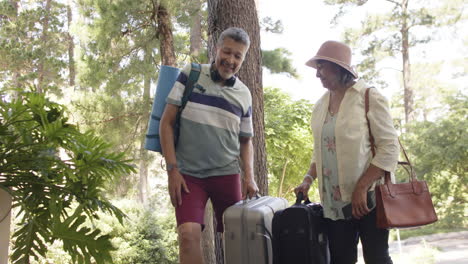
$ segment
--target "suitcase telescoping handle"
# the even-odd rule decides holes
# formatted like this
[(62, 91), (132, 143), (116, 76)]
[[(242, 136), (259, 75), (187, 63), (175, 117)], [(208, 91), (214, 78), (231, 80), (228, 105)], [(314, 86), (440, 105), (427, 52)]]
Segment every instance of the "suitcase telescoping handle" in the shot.
[(305, 195), (301, 192), (298, 192), (296, 195), (296, 203), (294, 204), (299, 205), (302, 203), (303, 199), (305, 204), (310, 204), (311, 202), (308, 198), (306, 199), (304, 200), (304, 196)]

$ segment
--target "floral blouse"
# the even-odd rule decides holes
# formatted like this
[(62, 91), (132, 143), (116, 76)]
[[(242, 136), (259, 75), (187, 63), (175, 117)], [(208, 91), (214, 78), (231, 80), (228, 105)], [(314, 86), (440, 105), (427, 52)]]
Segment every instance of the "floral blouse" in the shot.
[(342, 202), (340, 187), (338, 183), (338, 171), (335, 140), (335, 127), (337, 114), (333, 115), (328, 112), (322, 129), (322, 173), (323, 177), (322, 192), (322, 205), (324, 209), (324, 217), (334, 220), (345, 219), (342, 210), (342, 208), (350, 202)]

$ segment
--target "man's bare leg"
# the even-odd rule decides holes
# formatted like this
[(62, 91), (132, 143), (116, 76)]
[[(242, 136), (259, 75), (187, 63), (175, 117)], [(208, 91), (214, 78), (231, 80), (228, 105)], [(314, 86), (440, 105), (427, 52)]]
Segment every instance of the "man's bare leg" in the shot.
[(179, 254), (180, 264), (203, 264), (203, 260), (201, 244), (201, 224), (197, 223), (190, 222), (182, 224), (178, 227)]

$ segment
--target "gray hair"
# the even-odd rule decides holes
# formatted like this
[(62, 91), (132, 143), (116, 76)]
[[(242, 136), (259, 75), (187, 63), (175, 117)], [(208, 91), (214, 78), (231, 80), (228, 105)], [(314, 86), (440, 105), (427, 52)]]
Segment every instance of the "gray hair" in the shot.
[(250, 39), (248, 35), (243, 29), (236, 27), (230, 27), (223, 31), (220, 35), (217, 42), (217, 46), (221, 46), (226, 38), (230, 38), (237, 42), (241, 43), (247, 46), (248, 48), (250, 45)]
[(340, 83), (344, 85), (353, 80), (356, 79), (353, 74), (352, 75), (349, 71), (342, 67), (338, 65), (337, 65), (340, 69), (341, 75), (339, 81), (340, 79)]
[(317, 64), (325, 62), (331, 63), (332, 64), (339, 68), (340, 72), (339, 80), (342, 85), (344, 85), (351, 81), (355, 80), (356, 78), (353, 74), (341, 66), (335, 63), (328, 60), (326, 60), (320, 59), (316, 61)]

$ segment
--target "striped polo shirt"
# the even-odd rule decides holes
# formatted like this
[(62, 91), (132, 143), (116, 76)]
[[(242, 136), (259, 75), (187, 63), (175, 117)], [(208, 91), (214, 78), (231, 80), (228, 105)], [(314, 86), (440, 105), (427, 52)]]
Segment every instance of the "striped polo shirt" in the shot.
[[(239, 137), (253, 137), (252, 114), (252, 99), (249, 89), (238, 78), (232, 87), (223, 86), (212, 81), (210, 74), (210, 64), (202, 64), (199, 78), (181, 115), (179, 139), (176, 150), (176, 156), (179, 169), (182, 173), (201, 178), (239, 173), (240, 169), (238, 159), (240, 152)], [(167, 103), (180, 106), (183, 93), (191, 68), (191, 63), (184, 67), (166, 100)]]

